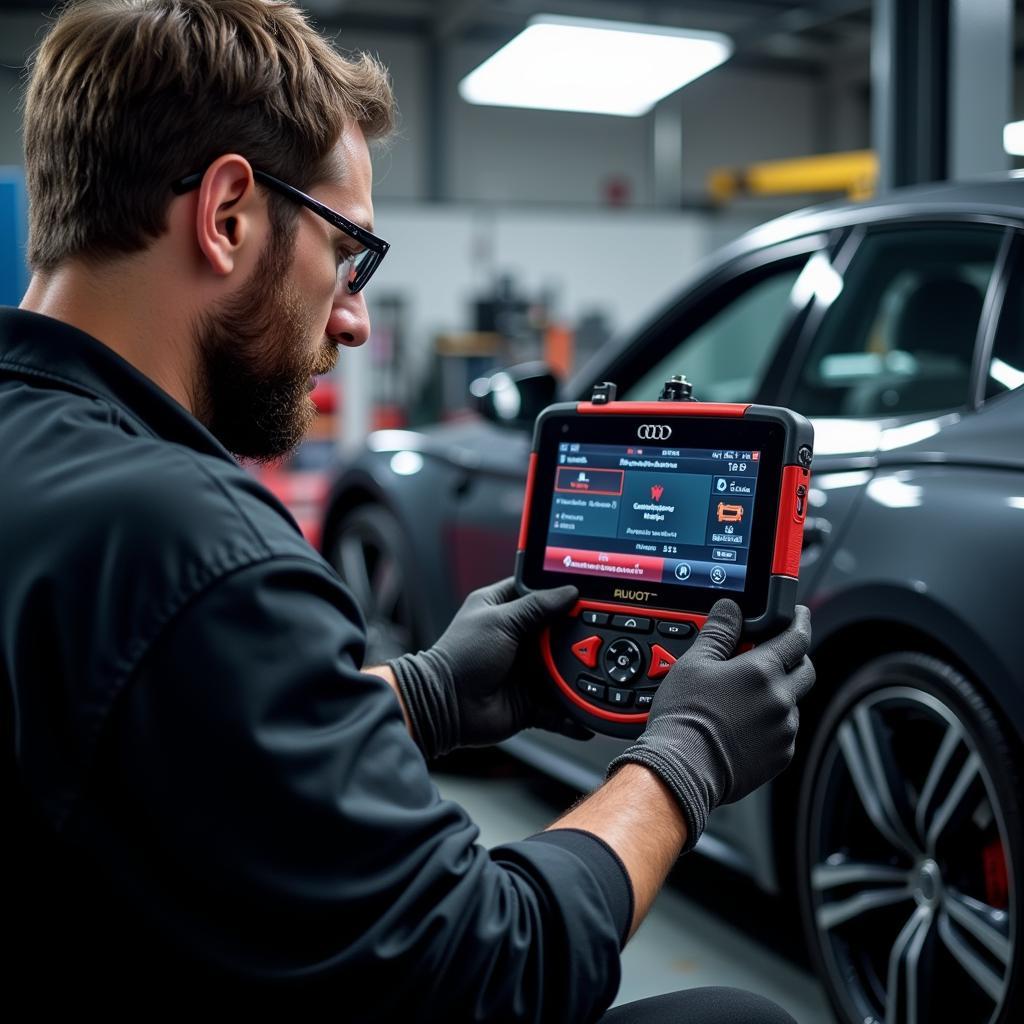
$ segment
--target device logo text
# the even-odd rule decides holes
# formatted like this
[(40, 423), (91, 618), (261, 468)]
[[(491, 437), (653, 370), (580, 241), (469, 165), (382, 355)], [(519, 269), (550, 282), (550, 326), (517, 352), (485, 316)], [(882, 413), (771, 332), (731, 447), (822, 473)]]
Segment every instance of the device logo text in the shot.
[(617, 588), (614, 591), (614, 597), (627, 600), (634, 601), (645, 602), (656, 596), (656, 592), (629, 590)]

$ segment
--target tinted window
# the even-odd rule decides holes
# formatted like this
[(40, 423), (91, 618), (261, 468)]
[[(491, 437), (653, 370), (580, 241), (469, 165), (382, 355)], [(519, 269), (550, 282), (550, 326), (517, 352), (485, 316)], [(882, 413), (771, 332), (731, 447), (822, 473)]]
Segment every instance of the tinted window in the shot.
[(859, 248), (819, 326), (788, 403), (805, 415), (890, 416), (935, 411), (968, 403), (973, 353), (984, 299), (1002, 237), (1002, 229), (968, 226), (879, 230), (868, 235)]
[(694, 384), (694, 394), (702, 401), (740, 402), (752, 400), (782, 333), (793, 311), (789, 295), (807, 257), (800, 258), (763, 270), (725, 306), (680, 341), (677, 346), (621, 394), (620, 398), (633, 401), (656, 400), (666, 379), (673, 374), (685, 374)]
[(1021, 386), (1024, 382), (1024, 249), (1019, 242), (1016, 249), (1016, 266), (1008, 283), (985, 383), (985, 397), (991, 398)]

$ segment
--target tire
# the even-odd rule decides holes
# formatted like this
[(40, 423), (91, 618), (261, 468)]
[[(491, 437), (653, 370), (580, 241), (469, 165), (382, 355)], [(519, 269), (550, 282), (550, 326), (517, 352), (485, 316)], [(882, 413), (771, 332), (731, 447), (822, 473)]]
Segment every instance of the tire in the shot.
[(351, 509), (342, 516), (324, 546), (325, 556), (352, 592), (366, 619), (367, 633), (366, 664), (378, 664), (419, 647), (419, 633), (415, 602), (407, 569), (411, 563), (407, 553), (409, 548), (398, 520), (390, 510), (379, 504), (364, 504)]
[(959, 671), (933, 656), (905, 652), (884, 655), (866, 664), (840, 686), (825, 711), (805, 762), (797, 818), (797, 877), (803, 924), (809, 952), (839, 1021), (848, 1024), (1003, 1024), (1021, 1020), (1020, 892), (1024, 852), (1016, 743), (1010, 746), (997, 719), (975, 687)]

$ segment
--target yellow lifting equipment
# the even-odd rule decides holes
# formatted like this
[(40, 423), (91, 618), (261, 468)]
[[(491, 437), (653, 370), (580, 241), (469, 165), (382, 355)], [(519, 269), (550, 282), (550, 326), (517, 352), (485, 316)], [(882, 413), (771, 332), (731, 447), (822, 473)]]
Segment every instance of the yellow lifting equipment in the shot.
[(870, 198), (876, 187), (878, 175), (878, 161), (876, 153), (870, 149), (755, 163), (743, 168), (718, 168), (710, 172), (707, 178), (708, 192), (715, 203), (724, 204), (739, 195), (763, 196), (828, 192), (839, 192), (854, 200)]

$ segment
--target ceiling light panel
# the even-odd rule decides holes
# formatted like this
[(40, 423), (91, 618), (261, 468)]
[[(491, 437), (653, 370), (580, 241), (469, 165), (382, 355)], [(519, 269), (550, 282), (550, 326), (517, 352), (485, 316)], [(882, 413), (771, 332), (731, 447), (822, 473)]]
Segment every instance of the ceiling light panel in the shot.
[(634, 116), (644, 115), (660, 100), (724, 62), (732, 54), (732, 41), (724, 34), (638, 24), (547, 15), (533, 17), (527, 28), (463, 79), (458, 89), (465, 100), (477, 104)]

